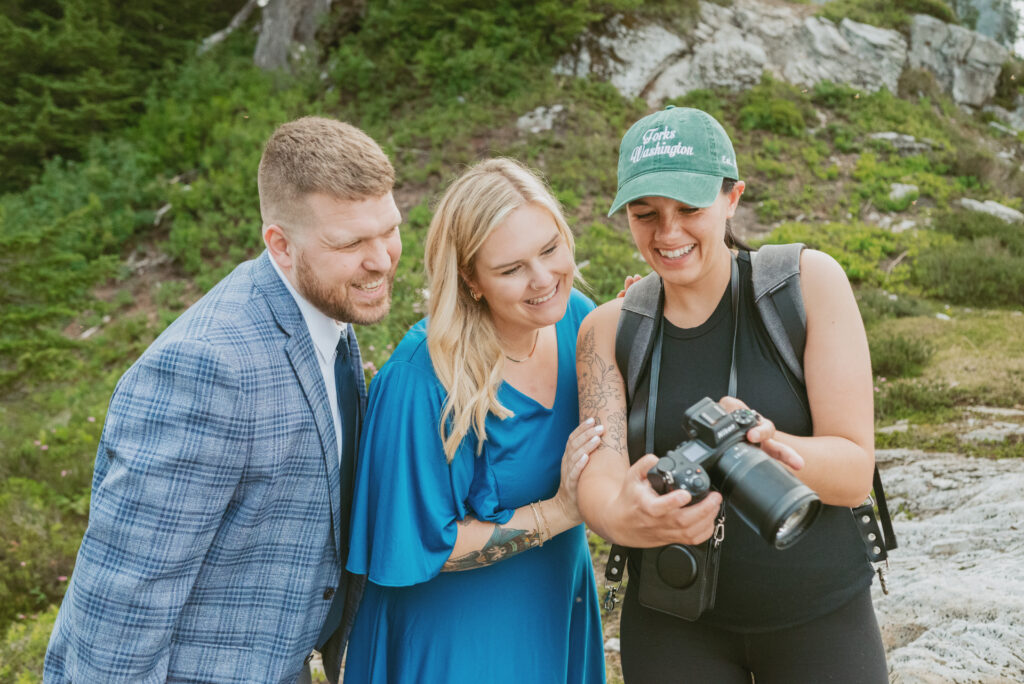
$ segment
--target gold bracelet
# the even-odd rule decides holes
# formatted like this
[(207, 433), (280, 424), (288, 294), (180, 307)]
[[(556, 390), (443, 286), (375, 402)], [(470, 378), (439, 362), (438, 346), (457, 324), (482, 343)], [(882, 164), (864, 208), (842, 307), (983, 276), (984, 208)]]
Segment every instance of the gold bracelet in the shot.
[(535, 526), (538, 537), (540, 541), (540, 546), (543, 546), (544, 542), (545, 542), (543, 528), (542, 528), (540, 515), (538, 512), (538, 507), (536, 502), (532, 502), (529, 504), (535, 520)]
[(549, 539), (552, 537), (551, 530), (543, 510), (542, 503), (544, 502), (537, 502), (537, 509), (538, 509), (546, 531), (547, 537)]

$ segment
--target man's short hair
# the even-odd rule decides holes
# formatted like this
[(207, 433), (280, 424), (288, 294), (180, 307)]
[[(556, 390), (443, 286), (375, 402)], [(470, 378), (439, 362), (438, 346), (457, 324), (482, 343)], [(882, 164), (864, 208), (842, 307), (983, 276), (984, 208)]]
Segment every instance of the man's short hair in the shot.
[(334, 119), (309, 116), (281, 125), (268, 140), (259, 165), (258, 182), (261, 214), (264, 226), (274, 224), (289, 228), (296, 224), (303, 225), (308, 217), (304, 199), (311, 194), (324, 194), (340, 201), (358, 201), (381, 197), (392, 190), (395, 178), (394, 170), (387, 156), (375, 141), (357, 127)]

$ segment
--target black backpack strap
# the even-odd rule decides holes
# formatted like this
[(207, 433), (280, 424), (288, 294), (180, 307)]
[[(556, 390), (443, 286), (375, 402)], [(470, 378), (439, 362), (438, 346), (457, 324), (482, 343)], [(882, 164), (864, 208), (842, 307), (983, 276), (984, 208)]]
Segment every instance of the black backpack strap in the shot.
[[(617, 367), (625, 382), (627, 407), (635, 405), (634, 397), (641, 378), (651, 357), (660, 320), (663, 314), (663, 291), (660, 277), (653, 272), (634, 284), (627, 290), (617, 326), (615, 344), (615, 358)], [(618, 600), (618, 592), (624, 579), (628, 548), (613, 543), (605, 569), (606, 587), (607, 591), (603, 604), (606, 611), (611, 612)], [(633, 424), (627, 431), (631, 452), (642, 448), (640, 440), (644, 434), (643, 424), (646, 419), (646, 411), (627, 410), (627, 422)]]
[(664, 300), (661, 279), (656, 273), (651, 273), (632, 285), (626, 292), (616, 331), (615, 353), (616, 363), (625, 382), (627, 397), (627, 403), (631, 402), (640, 379), (649, 360), (658, 323), (663, 313)]
[[(756, 252), (751, 252), (752, 274), (755, 301), (765, 327), (787, 367), (801, 383), (805, 383), (803, 371), (803, 355), (806, 344), (806, 315), (800, 285), (800, 256), (805, 246), (801, 243), (779, 245), (764, 245)], [(879, 471), (876, 464), (873, 475), (873, 490), (878, 512), (878, 521), (874, 516), (874, 507), (871, 500), (853, 510), (870, 557), (876, 562), (886, 559), (886, 551), (898, 548)], [(862, 524), (863, 515), (868, 515), (868, 522)], [(882, 544), (877, 544), (880, 535)]]
[(787, 367), (801, 383), (805, 382), (803, 370), (803, 356), (806, 340), (806, 316), (800, 286), (800, 255), (805, 247), (801, 242), (783, 245), (765, 245), (751, 255), (754, 298), (764, 325)]

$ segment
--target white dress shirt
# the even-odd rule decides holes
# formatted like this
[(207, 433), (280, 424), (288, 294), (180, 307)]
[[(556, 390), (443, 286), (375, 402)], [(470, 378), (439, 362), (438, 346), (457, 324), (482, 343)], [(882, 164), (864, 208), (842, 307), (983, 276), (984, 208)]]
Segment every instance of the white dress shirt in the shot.
[(346, 333), (348, 324), (336, 321), (322, 312), (304, 298), (293, 286), (284, 274), (272, 256), (270, 262), (299, 307), (313, 342), (324, 383), (333, 419), (338, 450), (339, 462), (341, 457), (342, 433), (342, 426), (335, 381), (334, 365), (338, 343), (342, 335)]

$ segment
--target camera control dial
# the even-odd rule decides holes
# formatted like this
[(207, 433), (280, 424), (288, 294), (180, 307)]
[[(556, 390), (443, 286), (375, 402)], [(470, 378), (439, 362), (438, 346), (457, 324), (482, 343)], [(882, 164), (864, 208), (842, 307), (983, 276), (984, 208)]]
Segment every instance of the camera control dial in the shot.
[(711, 488), (710, 478), (706, 472), (701, 466), (694, 464), (681, 465), (674, 459), (667, 456), (661, 458), (655, 466), (648, 473), (648, 479), (655, 490), (661, 495), (682, 488), (691, 494), (691, 504), (699, 501), (706, 497)]

